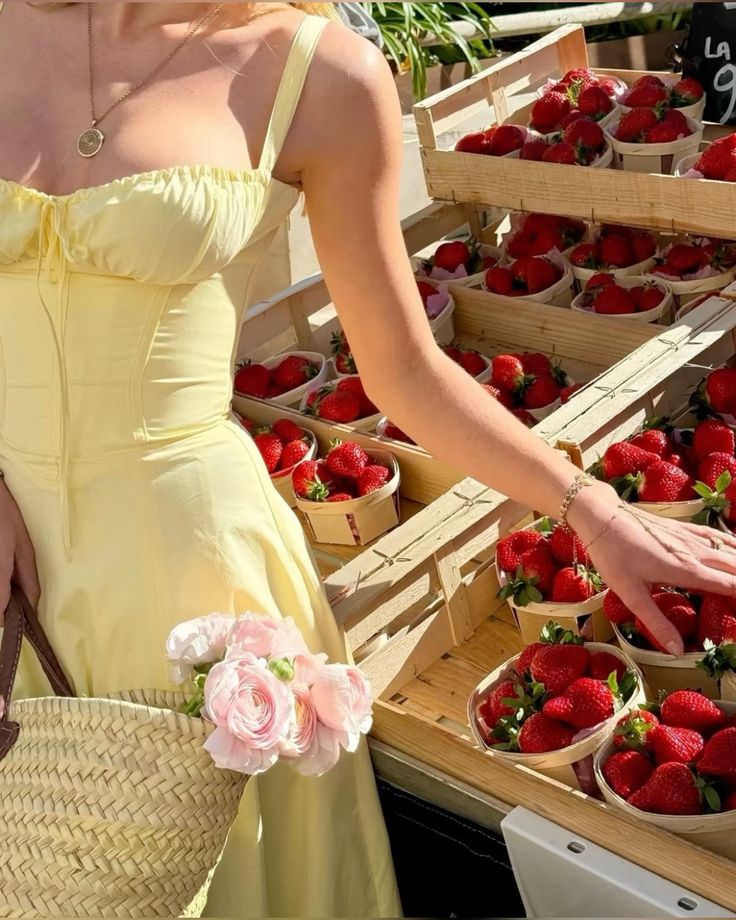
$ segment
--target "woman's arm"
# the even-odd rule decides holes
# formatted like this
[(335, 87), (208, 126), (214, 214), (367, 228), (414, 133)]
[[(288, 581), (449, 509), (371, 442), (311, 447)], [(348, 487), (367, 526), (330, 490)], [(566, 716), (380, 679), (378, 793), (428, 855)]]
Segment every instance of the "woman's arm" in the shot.
[[(360, 39), (328, 29), (323, 39), (315, 80), (325, 80), (324, 92), (330, 103), (314, 114), (314, 143), (302, 173), (309, 218), (318, 257), (368, 394), (384, 413), (432, 454), (491, 487), (546, 514), (557, 515), (578, 470), (527, 429), (438, 348), (429, 328), (405, 251), (398, 210), (403, 141), (400, 111), (392, 76), (380, 52)], [(649, 599), (648, 584), (669, 583), (700, 590), (736, 594), (736, 539), (719, 552), (712, 548), (703, 529), (646, 519), (654, 536), (630, 515), (617, 512), (620, 500), (609, 486), (598, 484), (582, 490), (572, 506), (569, 520), (586, 543), (596, 540), (591, 555), (609, 584), (661, 637), (680, 650), (680, 637)]]

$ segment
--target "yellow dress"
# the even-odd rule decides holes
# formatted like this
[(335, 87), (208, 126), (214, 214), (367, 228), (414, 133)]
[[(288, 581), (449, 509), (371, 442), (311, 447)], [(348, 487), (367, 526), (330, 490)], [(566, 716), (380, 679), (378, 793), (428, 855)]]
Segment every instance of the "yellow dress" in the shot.
[[(39, 614), (50, 639), (79, 694), (101, 695), (121, 688), (169, 687), (162, 646), (169, 631), (177, 622), (214, 611), (294, 615), (311, 647), (340, 660), (345, 651), (298, 521), (274, 489), (254, 444), (231, 414), (232, 366), (237, 335), (258, 267), (276, 231), (298, 199), (298, 191), (272, 177), (272, 169), (286, 136), (324, 20), (306, 16), (296, 35), (279, 90), (260, 166), (245, 172), (191, 165), (153, 170), (61, 196), (47, 195), (10, 181), (0, 181), (0, 467), (21, 510), (35, 547), (42, 591)], [(303, 778), (284, 766), (248, 785), (243, 805), (212, 887), (208, 912), (214, 916), (386, 916), (400, 913), (389, 849), (366, 745), (355, 755), (345, 755), (335, 770), (319, 779)], [(25, 652), (17, 698), (50, 693), (32, 655)]]

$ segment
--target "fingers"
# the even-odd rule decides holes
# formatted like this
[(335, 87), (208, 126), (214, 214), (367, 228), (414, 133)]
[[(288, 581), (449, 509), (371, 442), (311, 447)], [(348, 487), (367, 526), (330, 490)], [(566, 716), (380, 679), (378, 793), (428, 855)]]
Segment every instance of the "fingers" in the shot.
[(682, 566), (679, 571), (677, 581), (671, 581), (678, 586), (690, 590), (731, 596), (736, 598), (736, 573), (732, 570), (724, 570), (717, 568), (713, 568), (703, 564)]
[(40, 588), (33, 546), (29, 538), (26, 536), (19, 539), (15, 555), (14, 579), (33, 607), (37, 606), (40, 595)]
[(665, 648), (671, 654), (677, 656), (684, 654), (684, 646), (682, 637), (678, 631), (659, 609), (652, 599), (648, 590), (643, 586), (635, 595), (632, 603), (625, 602), (647, 628), (660, 647)]

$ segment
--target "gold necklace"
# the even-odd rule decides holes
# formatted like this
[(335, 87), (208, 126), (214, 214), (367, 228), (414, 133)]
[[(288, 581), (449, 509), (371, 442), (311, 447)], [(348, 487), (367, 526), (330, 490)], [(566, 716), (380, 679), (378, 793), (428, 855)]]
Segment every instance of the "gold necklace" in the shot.
[(92, 120), (91, 126), (80, 134), (77, 143), (77, 152), (84, 158), (94, 157), (102, 148), (105, 138), (98, 125), (116, 107), (156, 76), (175, 55), (203, 28), (216, 17), (225, 4), (224, 0), (203, 16), (194, 24), (186, 35), (154, 69), (120, 96), (99, 116), (95, 114), (92, 20), (92, 2), (87, 4), (89, 71), (89, 89)]

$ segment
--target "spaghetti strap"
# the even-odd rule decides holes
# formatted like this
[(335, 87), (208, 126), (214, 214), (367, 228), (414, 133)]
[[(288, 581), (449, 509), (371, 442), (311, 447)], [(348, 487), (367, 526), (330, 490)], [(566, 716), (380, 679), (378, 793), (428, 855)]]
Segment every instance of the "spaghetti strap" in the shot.
[(272, 172), (279, 156), (293, 119), (318, 41), (328, 20), (320, 16), (306, 15), (295, 34), (282, 76), (269, 123), (260, 160), (259, 168)]

